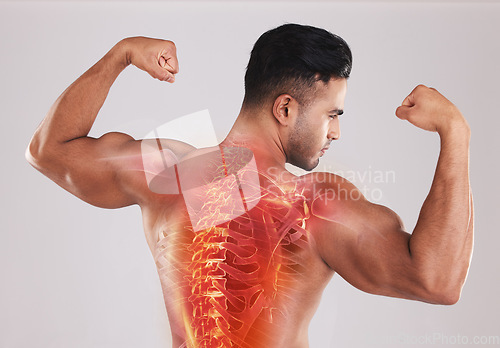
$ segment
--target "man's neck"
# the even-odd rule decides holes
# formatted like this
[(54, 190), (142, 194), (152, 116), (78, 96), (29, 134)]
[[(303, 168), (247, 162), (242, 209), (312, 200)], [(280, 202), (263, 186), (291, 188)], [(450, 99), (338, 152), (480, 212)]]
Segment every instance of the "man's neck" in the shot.
[(253, 153), (260, 168), (268, 168), (273, 167), (281, 170), (285, 170), (286, 156), (276, 122), (271, 115), (262, 114), (257, 111), (242, 109), (229, 133), (226, 138), (221, 144), (223, 146), (242, 146), (250, 149)]

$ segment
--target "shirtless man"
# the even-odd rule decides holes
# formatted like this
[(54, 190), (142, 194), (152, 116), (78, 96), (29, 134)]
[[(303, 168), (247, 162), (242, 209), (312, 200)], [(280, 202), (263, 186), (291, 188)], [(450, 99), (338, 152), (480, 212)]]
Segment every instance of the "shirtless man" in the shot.
[(347, 81), (351, 68), (351, 51), (342, 39), (322, 29), (288, 24), (264, 33), (254, 45), (245, 77), (245, 98), (239, 115), (226, 139), (214, 148), (196, 149), (188, 144), (168, 139), (136, 140), (125, 134), (112, 132), (95, 139), (88, 134), (114, 80), (129, 65), (134, 65), (160, 80), (174, 82), (178, 67), (175, 44), (170, 41), (140, 37), (123, 39), (78, 79), (59, 97), (35, 133), (27, 151), (27, 159), (34, 167), (80, 199), (98, 207), (115, 208), (138, 204), (142, 210), (146, 239), (157, 264), (172, 332), (173, 347), (308, 347), (307, 329), (324, 288), (335, 271), (354, 286), (369, 293), (448, 305), (457, 303), (467, 274), (473, 246), (472, 199), (468, 174), (470, 129), (460, 111), (435, 89), (420, 85), (414, 89), (396, 110), (397, 117), (440, 136), (441, 149), (433, 183), (412, 234), (405, 232), (398, 216), (388, 208), (367, 201), (354, 185), (334, 174), (314, 172), (301, 177), (294, 176), (284, 168), (287, 162), (307, 170), (313, 169), (332, 142), (340, 137), (339, 117), (342, 113)]

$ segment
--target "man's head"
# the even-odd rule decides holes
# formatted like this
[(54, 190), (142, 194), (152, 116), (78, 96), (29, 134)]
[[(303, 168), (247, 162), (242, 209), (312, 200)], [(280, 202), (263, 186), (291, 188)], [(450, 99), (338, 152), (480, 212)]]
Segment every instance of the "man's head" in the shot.
[(351, 72), (352, 60), (352, 54), (346, 42), (341, 38), (323, 29), (309, 26), (294, 24), (285, 24), (262, 34), (253, 47), (245, 76), (245, 95), (243, 106), (252, 108), (271, 103), (280, 95), (286, 93), (290, 94), (302, 105), (306, 106), (312, 99), (316, 81), (327, 83), (332, 78), (348, 78)]
[(288, 162), (309, 171), (318, 165), (320, 157), (333, 139), (337, 139), (340, 135), (337, 116), (342, 114), (346, 88), (346, 81), (350, 74), (352, 63), (352, 54), (346, 42), (341, 38), (323, 29), (295, 24), (285, 24), (263, 34), (254, 45), (245, 76), (245, 96), (242, 107), (248, 110), (264, 110), (271, 111), (279, 127), (279, 136)]

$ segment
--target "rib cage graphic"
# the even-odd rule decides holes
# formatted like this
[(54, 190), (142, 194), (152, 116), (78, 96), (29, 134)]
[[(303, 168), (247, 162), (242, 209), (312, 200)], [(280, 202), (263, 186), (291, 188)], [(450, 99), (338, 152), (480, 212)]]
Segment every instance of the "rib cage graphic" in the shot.
[(273, 317), (279, 312), (283, 311), (277, 300), (278, 295), (286, 295), (303, 270), (300, 263), (301, 251), (308, 249), (308, 234), (304, 228), (305, 222), (309, 215), (309, 210), (304, 197), (298, 194), (287, 194), (268, 191), (263, 193), (258, 204), (252, 209), (232, 220), (200, 231), (194, 232), (184, 229), (183, 233), (170, 233), (164, 230), (163, 237), (158, 242), (155, 257), (162, 285), (167, 292), (170, 299), (176, 299), (173, 304), (184, 319), (181, 325), (175, 329), (176, 333), (185, 338), (185, 347), (264, 347), (273, 339), (259, 327), (273, 322)]
[[(280, 333), (268, 331), (270, 326), (277, 323), (276, 317), (286, 317), (286, 306), (280, 305), (284, 298), (293, 298), (294, 282), (300, 281), (305, 269), (301, 264), (301, 257), (309, 246), (309, 236), (304, 227), (310, 212), (305, 197), (295, 190), (287, 194), (268, 178), (256, 173), (256, 168), (244, 164), (251, 163), (248, 155), (243, 164), (238, 163), (246, 154), (234, 149), (222, 152), (222, 163), (211, 161), (204, 169), (216, 162), (216, 175), (207, 175), (211, 179), (196, 187), (192, 177), (185, 181), (191, 184), (187, 190), (182, 190), (185, 204), (185, 219), (176, 225), (166, 224), (162, 229), (154, 253), (167, 307), (175, 317), (171, 332), (185, 341), (181, 347), (272, 347), (273, 336)], [(259, 175), (265, 178), (264, 190)], [(257, 175), (257, 183), (252, 173)], [(191, 161), (197, 165), (200, 161)]]

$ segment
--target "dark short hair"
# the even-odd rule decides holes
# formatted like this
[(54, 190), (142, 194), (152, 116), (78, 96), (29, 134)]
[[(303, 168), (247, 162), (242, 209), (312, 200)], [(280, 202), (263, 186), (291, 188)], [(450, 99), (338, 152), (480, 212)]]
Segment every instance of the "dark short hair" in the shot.
[(348, 78), (350, 74), (352, 65), (352, 55), (348, 44), (340, 37), (326, 30), (306, 25), (292, 24), (285, 24), (268, 31), (261, 35), (253, 47), (245, 75), (245, 94), (243, 105), (252, 107), (260, 105), (272, 98), (272, 100), (285, 93), (290, 94), (302, 104), (307, 103), (311, 96), (310, 90), (316, 81), (322, 80), (325, 84), (332, 78)]

